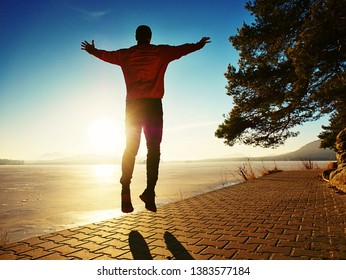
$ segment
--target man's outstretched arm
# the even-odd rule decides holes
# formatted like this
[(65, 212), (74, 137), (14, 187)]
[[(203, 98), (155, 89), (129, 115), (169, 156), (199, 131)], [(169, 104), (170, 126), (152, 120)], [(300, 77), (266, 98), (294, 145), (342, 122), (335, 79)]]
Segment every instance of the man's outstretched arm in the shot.
[(210, 37), (203, 37), (198, 43), (201, 47), (202, 49), (207, 43), (211, 43)]
[(211, 42), (210, 37), (203, 37), (196, 43), (189, 43), (177, 46), (174, 46), (170, 47), (169, 52), (169, 56), (171, 61), (177, 59), (178, 59), (183, 56), (199, 50), (203, 48), (206, 44)]
[(94, 44), (94, 40), (92, 40), (92, 44), (88, 43), (90, 42), (85, 41), (81, 43), (81, 49), (86, 51), (90, 54), (94, 54), (92, 53), (95, 52), (96, 49)]
[(106, 62), (119, 65), (119, 52), (115, 51), (110, 51), (100, 50), (96, 48), (95, 49), (95, 44), (93, 39), (91, 42), (91, 44), (87, 41), (82, 42), (81, 47), (82, 50), (87, 52), (92, 55)]

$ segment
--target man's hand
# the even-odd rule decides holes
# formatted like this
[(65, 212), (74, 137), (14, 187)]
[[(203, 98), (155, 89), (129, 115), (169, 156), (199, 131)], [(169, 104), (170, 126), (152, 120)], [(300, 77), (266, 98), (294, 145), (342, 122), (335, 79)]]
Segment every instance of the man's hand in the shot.
[(206, 45), (204, 44), (211, 43), (210, 37), (204, 37), (197, 43), (203, 46), (201, 47), (203, 47)]
[(95, 49), (94, 40), (92, 40), (92, 44), (88, 43), (90, 42), (85, 41), (81, 43), (81, 49), (87, 51), (88, 53), (92, 53)]

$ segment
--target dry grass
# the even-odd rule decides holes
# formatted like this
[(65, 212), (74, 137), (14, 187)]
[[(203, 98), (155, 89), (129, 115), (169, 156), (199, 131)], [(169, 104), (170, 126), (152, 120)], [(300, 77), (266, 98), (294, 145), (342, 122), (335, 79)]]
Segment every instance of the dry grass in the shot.
[(267, 169), (263, 164), (262, 167), (264, 171), (261, 174), (261, 176), (264, 176), (269, 175), (275, 173), (281, 172), (284, 170), (278, 169), (278, 167), (276, 165), (275, 161), (274, 164), (274, 168), (270, 169)]
[(239, 166), (238, 167), (236, 171), (237, 175), (241, 178), (246, 181), (252, 180), (256, 178), (256, 176), (251, 163), (248, 159), (246, 163), (243, 163)]
[(250, 160), (247, 160), (247, 162), (243, 163), (239, 166), (238, 167), (236, 171), (236, 175), (232, 175), (238, 179), (247, 181), (248, 181), (267, 175), (283, 171), (276, 166), (276, 163), (274, 163), (274, 168), (269, 169), (265, 167), (263, 163), (262, 164), (262, 171), (255, 173), (254, 169)]
[(0, 248), (5, 245), (9, 243), (9, 239), (8, 232), (0, 231)]
[[(219, 183), (220, 185), (224, 187), (228, 185), (228, 183), (229, 183), (227, 174), (229, 171), (227, 168), (226, 171), (221, 170), (220, 172)], [(230, 173), (232, 173), (231, 171)]]
[(311, 170), (314, 169), (315, 164), (311, 158), (307, 157), (308, 158), (302, 158), (300, 159), (302, 167), (307, 170)]
[(261, 175), (263, 176), (272, 174), (284, 171), (280, 169), (279, 170), (276, 166), (275, 168), (268, 170), (264, 171)]

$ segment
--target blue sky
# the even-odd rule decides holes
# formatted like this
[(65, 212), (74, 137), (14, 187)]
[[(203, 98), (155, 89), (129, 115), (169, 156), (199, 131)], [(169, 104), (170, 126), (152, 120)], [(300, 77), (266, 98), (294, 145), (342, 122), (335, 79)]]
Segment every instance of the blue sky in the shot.
[[(229, 63), (235, 65), (238, 59), (237, 54), (228, 40), (229, 36), (234, 35), (244, 22), (251, 23), (251, 16), (244, 8), (245, 1), (240, 0), (194, 1), (124, 1), (112, 0), (99, 1), (5, 0), (0, 3), (1, 18), (0, 75), (0, 158), (35, 159), (45, 154), (67, 156), (88, 153), (100, 153), (112, 155), (121, 155), (124, 147), (124, 130), (125, 86), (120, 68), (100, 61), (80, 50), (81, 41), (94, 39), (97, 48), (112, 50), (128, 47), (135, 44), (134, 31), (138, 25), (145, 24), (151, 26), (153, 33), (152, 43), (175, 45), (198, 42), (203, 35), (211, 37), (212, 42), (203, 49), (171, 63), (166, 72), (164, 106), (164, 137), (162, 145), (162, 158), (166, 160), (175, 159), (199, 159), (216, 157), (249, 156), (279, 154), (295, 150), (307, 143), (316, 139), (322, 124), (327, 124), (326, 118), (297, 128), (302, 134), (297, 138), (291, 139), (283, 146), (276, 149), (263, 149), (239, 145), (232, 147), (225, 146), (222, 140), (215, 138), (214, 133), (226, 113), (232, 109), (232, 99), (226, 95), (224, 73)], [(145, 155), (144, 141), (139, 155)]]

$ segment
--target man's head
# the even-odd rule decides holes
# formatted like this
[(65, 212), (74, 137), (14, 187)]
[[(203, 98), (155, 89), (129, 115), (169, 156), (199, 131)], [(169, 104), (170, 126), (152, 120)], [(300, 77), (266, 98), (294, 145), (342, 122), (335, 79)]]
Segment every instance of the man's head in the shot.
[(136, 39), (139, 44), (146, 43), (150, 43), (152, 35), (152, 33), (150, 27), (145, 25), (141, 25), (137, 27), (136, 32)]

